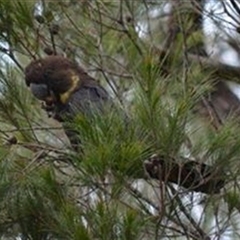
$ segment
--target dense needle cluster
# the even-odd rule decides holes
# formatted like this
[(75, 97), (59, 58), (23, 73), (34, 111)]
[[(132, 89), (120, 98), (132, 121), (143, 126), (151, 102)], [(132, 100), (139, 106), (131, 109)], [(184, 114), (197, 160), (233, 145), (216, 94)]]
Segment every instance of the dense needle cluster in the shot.
[[(72, 61), (61, 56), (49, 56), (45, 58), (32, 61), (26, 68), (25, 73), (25, 77), (26, 83), (35, 97), (44, 102), (44, 107), (47, 112), (52, 112), (54, 118), (62, 123), (65, 131), (73, 147), (77, 150), (80, 143), (77, 132), (68, 123), (72, 121), (77, 114), (85, 114), (88, 116), (97, 111), (103, 112), (104, 106), (108, 105), (111, 101), (107, 92), (102, 86), (85, 72), (79, 65)], [(155, 155), (144, 162), (144, 167), (149, 177), (162, 181), (175, 183), (188, 189), (188, 190), (207, 193), (218, 193), (223, 186), (225, 182), (223, 178), (218, 176), (215, 168), (207, 165), (203, 163), (199, 163), (186, 159), (184, 164), (178, 164), (175, 160), (168, 157), (163, 157)]]

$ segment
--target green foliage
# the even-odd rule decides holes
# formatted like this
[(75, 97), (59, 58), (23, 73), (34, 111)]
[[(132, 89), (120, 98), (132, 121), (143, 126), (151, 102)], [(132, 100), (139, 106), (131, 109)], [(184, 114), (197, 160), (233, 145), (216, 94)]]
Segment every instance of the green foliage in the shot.
[[(239, 122), (229, 116), (222, 126), (216, 131), (196, 114), (199, 104), (213, 89), (212, 72), (205, 71), (185, 56), (186, 50), (202, 43), (200, 31), (191, 31), (194, 24), (191, 13), (184, 20), (182, 14), (187, 14), (192, 8), (180, 8), (175, 20), (185, 31), (177, 35), (168, 50), (169, 57), (162, 59), (156, 50), (155, 42), (167, 38), (164, 30), (159, 28), (144, 38), (139, 37), (136, 27), (142, 20), (147, 21), (152, 20), (147, 15), (147, 10), (163, 4), (161, 0), (149, 2), (143, 1), (76, 1), (18, 1), (0, 0), (0, 39), (5, 47), (0, 48), (1, 54), (10, 58), (13, 62), (9, 63), (1, 58), (0, 88), (0, 236), (14, 238), (19, 236), (23, 239), (120, 239), (124, 240), (143, 239), (202, 239), (205, 231), (207, 236), (211, 230), (210, 224), (214, 218), (221, 219), (216, 235), (225, 227), (232, 226), (230, 222), (223, 222), (224, 216), (230, 219), (239, 214), (238, 192), (240, 141), (238, 132)], [(73, 152), (69, 145), (63, 132), (55, 129), (58, 123), (48, 118), (38, 101), (32, 97), (25, 84), (23, 66), (37, 56), (45, 57), (46, 49), (53, 53), (63, 54), (79, 63), (111, 93), (114, 104), (105, 114), (97, 113), (89, 118), (79, 115), (72, 125), (79, 134), (82, 152)], [(210, 195), (200, 199), (206, 212), (197, 221), (192, 210), (196, 204), (195, 195), (189, 197), (188, 190), (158, 181), (146, 181), (143, 165), (145, 159), (156, 153), (165, 156), (170, 157), (181, 163), (186, 157), (215, 166), (219, 173), (226, 174), (227, 188), (217, 199)], [(158, 24), (164, 28), (167, 23), (158, 19)], [(41, 6), (42, 10), (36, 13), (36, 5)], [(53, 26), (57, 27), (54, 33)]]

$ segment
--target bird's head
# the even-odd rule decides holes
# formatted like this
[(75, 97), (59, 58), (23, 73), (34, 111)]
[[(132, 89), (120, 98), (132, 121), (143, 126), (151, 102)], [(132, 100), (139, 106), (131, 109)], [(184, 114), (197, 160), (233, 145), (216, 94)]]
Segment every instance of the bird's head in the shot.
[(60, 56), (49, 56), (45, 58), (32, 61), (25, 69), (25, 75), (26, 85), (28, 86), (35, 97), (42, 101), (44, 101), (48, 104), (52, 104), (57, 102), (63, 104), (67, 103), (72, 93), (76, 91), (80, 86), (84, 80), (84, 75), (86, 74), (83, 69), (79, 67), (76, 63), (64, 57)]

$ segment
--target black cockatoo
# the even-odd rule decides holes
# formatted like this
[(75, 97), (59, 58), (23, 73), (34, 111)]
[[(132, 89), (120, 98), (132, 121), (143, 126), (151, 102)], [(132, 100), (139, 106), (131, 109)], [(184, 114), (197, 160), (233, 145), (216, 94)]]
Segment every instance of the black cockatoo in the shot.
[(96, 81), (90, 76), (76, 63), (62, 56), (49, 56), (45, 58), (32, 61), (25, 69), (25, 76), (26, 84), (30, 89), (33, 95), (38, 99), (44, 102), (46, 111), (52, 112), (54, 118), (59, 121), (62, 122), (65, 132), (69, 138), (71, 143), (75, 149), (80, 142), (74, 129), (71, 128), (69, 123), (74, 120), (74, 117), (79, 113), (88, 115), (95, 111), (102, 111), (105, 105), (111, 102), (111, 100), (106, 90)]

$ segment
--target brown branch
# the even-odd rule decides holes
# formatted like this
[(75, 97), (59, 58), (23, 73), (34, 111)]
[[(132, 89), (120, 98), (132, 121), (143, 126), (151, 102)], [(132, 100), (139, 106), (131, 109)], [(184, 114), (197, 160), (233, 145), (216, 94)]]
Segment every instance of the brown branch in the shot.
[[(200, 56), (197, 54), (187, 53), (187, 56), (189, 60), (192, 64), (198, 64), (200, 68), (204, 71), (208, 71), (217, 77), (222, 80), (229, 80), (233, 81), (233, 80), (238, 83), (240, 83), (240, 67), (236, 66), (232, 66), (216, 61), (213, 60), (208, 57)], [(165, 49), (164, 47), (160, 46), (154, 46), (151, 51), (158, 55), (161, 61), (165, 61), (167, 63), (171, 62), (171, 57), (172, 57), (169, 51), (169, 49)], [(216, 80), (216, 77), (212, 79)]]
[(219, 81), (214, 85), (214, 89), (209, 95), (209, 97), (203, 97), (199, 105), (198, 113), (203, 116), (208, 118), (213, 125), (215, 125), (217, 130), (224, 124), (224, 120), (226, 120), (229, 116), (233, 116), (233, 115), (237, 118), (239, 118), (240, 112), (240, 101), (235, 95), (228, 87), (224, 81)]
[[(175, 195), (175, 199), (180, 210), (185, 216), (189, 221), (192, 226), (193, 230), (194, 229), (195, 235), (197, 238), (195, 239), (211, 240), (211, 239), (204, 231), (194, 219), (189, 212), (182, 202), (182, 200), (179, 196), (176, 191), (173, 187), (170, 187), (171, 193), (171, 194)], [(181, 217), (179, 217), (179, 215), (175, 208), (175, 215), (176, 215), (178, 219), (180, 224), (182, 225)]]
[(211, 72), (217, 77), (222, 80), (233, 80), (239, 83), (240, 83), (240, 67), (227, 65), (228, 64), (221, 63), (212, 59), (210, 59), (207, 57), (205, 57), (193, 54), (188, 53), (188, 57), (190, 61), (191, 60), (192, 63), (199, 64), (202, 70), (207, 70), (210, 72)]
[[(215, 61), (207, 57), (201, 56), (187, 52), (185, 56), (192, 65), (198, 65), (203, 72), (207, 72), (209, 75), (209, 82), (213, 81), (212, 82), (213, 86), (213, 91), (208, 94), (208, 96), (203, 96), (196, 107), (197, 111), (196, 112), (205, 117), (209, 120), (217, 131), (221, 125), (222, 126), (224, 122), (229, 116), (233, 114), (236, 116), (240, 116), (240, 101), (236, 95), (230, 90), (225, 81), (228, 80), (240, 83), (240, 67), (226, 65), (226, 64)], [(161, 62), (160, 69), (162, 70), (161, 74), (165, 76), (172, 73), (167, 69), (171, 64), (172, 56), (168, 49), (165, 49), (161, 47), (154, 47), (151, 51), (157, 54), (162, 61)], [(192, 67), (190, 66), (184, 66), (187, 67)]]

